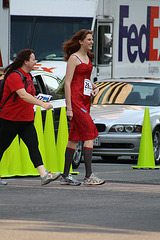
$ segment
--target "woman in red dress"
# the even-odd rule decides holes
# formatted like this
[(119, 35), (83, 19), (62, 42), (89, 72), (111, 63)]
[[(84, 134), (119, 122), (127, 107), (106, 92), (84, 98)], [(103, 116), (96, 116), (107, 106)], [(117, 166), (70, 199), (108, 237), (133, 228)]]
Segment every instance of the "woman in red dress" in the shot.
[(89, 51), (92, 49), (93, 43), (93, 34), (91, 30), (82, 29), (73, 36), (70, 41), (64, 43), (63, 47), (65, 55), (65, 60), (68, 61), (67, 66), (65, 81), (65, 94), (67, 110), (66, 114), (70, 121), (71, 129), (70, 127), (69, 138), (65, 154), (65, 161), (64, 172), (61, 179), (61, 184), (78, 185), (82, 184), (80, 182), (72, 178), (69, 174), (70, 167), (73, 160), (73, 156), (76, 146), (76, 145), (79, 140), (84, 142), (83, 150), (86, 172), (84, 180), (84, 185), (96, 185), (103, 184), (104, 181), (96, 177), (92, 172), (91, 165), (92, 159), (93, 143), (94, 139), (98, 136), (98, 132), (96, 127), (90, 115), (91, 95), (96, 96), (99, 90), (90, 79), (91, 74), (93, 66), (91, 61), (94, 57), (94, 54)]

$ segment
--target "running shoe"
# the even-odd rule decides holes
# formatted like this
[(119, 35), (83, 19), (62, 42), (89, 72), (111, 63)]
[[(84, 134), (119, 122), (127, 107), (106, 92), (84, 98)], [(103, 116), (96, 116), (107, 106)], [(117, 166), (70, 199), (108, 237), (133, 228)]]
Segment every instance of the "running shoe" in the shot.
[(7, 185), (8, 183), (3, 180), (0, 178), (0, 185)]
[(45, 176), (43, 177), (41, 177), (41, 185), (45, 185), (51, 182), (52, 181), (53, 181), (59, 178), (61, 174), (60, 172), (54, 173), (49, 172), (47, 171)]
[(84, 178), (84, 185), (101, 185), (105, 183), (105, 181), (97, 177), (92, 173), (90, 177), (88, 178)]
[(81, 184), (82, 183), (76, 180), (69, 174), (68, 176), (64, 177), (62, 175), (60, 183), (62, 185), (68, 185), (77, 186)]

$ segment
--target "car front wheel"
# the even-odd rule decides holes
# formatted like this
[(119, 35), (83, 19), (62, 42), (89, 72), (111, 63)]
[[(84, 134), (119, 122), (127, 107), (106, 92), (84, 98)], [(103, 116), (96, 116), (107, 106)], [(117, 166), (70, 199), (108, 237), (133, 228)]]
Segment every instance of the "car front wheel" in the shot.
[(159, 128), (155, 128), (155, 130), (153, 132), (153, 147), (154, 153), (155, 163), (156, 165), (160, 163), (160, 130)]
[(82, 157), (83, 147), (83, 142), (79, 141), (76, 146), (75, 152), (74, 152), (72, 165), (73, 169), (79, 168), (77, 167), (80, 165)]

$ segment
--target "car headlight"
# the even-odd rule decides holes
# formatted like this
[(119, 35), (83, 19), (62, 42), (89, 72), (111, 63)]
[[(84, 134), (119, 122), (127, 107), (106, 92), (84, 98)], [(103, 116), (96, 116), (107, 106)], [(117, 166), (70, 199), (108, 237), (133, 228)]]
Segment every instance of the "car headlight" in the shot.
[(123, 133), (121, 132), (125, 133), (123, 132), (132, 133), (141, 133), (142, 131), (142, 126), (140, 125), (128, 125), (116, 124), (118, 125), (114, 125), (110, 128), (109, 132), (116, 132)]
[(124, 130), (124, 126), (122, 125), (116, 125), (115, 128), (116, 132), (123, 132)]
[(125, 127), (126, 132), (130, 133), (133, 132), (134, 132), (134, 126), (133, 125), (129, 125)]

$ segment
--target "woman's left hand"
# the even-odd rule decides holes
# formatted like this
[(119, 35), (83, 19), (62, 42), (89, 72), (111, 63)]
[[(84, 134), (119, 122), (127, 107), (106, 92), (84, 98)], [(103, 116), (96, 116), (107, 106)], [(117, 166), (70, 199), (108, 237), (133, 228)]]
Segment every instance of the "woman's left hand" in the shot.
[(91, 93), (94, 98), (98, 93), (99, 92), (99, 88), (97, 87), (94, 89), (93, 89)]

